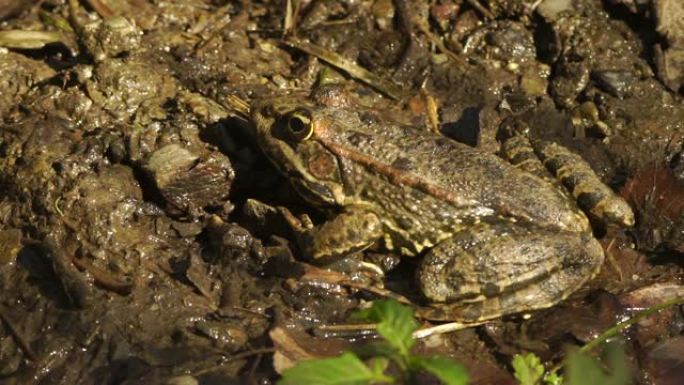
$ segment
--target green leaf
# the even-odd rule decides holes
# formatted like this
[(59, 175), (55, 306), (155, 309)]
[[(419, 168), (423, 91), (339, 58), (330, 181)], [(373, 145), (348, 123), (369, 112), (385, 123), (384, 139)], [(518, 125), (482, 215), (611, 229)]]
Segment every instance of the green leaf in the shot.
[(413, 317), (413, 311), (408, 307), (404, 306), (393, 300), (379, 300), (373, 302), (372, 306), (357, 313), (355, 317), (376, 323), (377, 332), (391, 345), (399, 350), (400, 354), (407, 357), (414, 342), (412, 334), (418, 327), (418, 323)]
[(616, 343), (606, 344), (605, 352), (606, 360), (610, 367), (610, 373), (606, 373), (602, 368), (600, 363), (595, 359), (579, 352), (572, 353), (568, 358), (566, 365), (567, 380), (567, 385), (626, 385), (632, 383), (631, 374), (628, 368), (626, 356), (624, 350), (620, 344)]
[(612, 370), (612, 374), (610, 384), (615, 385), (632, 384), (632, 373), (629, 367), (623, 344), (617, 343), (608, 343), (605, 350), (609, 364)]
[(358, 347), (354, 347), (354, 353), (363, 360), (375, 357), (384, 357), (388, 358), (392, 360), (403, 360), (404, 356), (400, 356), (396, 347), (390, 344), (385, 340), (377, 340)]
[(538, 384), (544, 375), (545, 369), (538, 356), (532, 353), (529, 353), (524, 355), (516, 354), (512, 361), (512, 366), (514, 370), (514, 375), (520, 384), (521, 385), (534, 385)]
[(554, 372), (544, 376), (544, 381), (545, 385), (563, 385), (564, 381), (563, 377)]
[(295, 366), (286, 370), (282, 374), (282, 378), (278, 381), (277, 385), (302, 385), (306, 384), (327, 385), (366, 385), (374, 382), (393, 383), (394, 379), (383, 374), (383, 369), (382, 362), (374, 365), (372, 370), (367, 367), (357, 356), (349, 352), (345, 352), (341, 356), (332, 358), (302, 361)]
[(573, 353), (567, 358), (566, 369), (566, 375), (568, 379), (568, 385), (597, 385), (605, 380), (605, 375), (594, 359), (586, 355), (579, 353)]
[(371, 368), (371, 371), (377, 375), (383, 375), (385, 371), (388, 367), (390, 362), (388, 358), (382, 357), (378, 357), (371, 360), (370, 360), (369, 364)]
[(429, 357), (413, 356), (411, 361), (415, 365), (435, 376), (445, 385), (467, 385), (469, 378), (467, 372), (463, 366), (446, 357), (437, 356)]

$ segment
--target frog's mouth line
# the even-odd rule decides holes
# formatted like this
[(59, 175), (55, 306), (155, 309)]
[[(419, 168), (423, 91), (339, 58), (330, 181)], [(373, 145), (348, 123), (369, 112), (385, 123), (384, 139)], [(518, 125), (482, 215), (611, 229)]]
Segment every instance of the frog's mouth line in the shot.
[[(335, 198), (334, 192), (326, 185), (315, 180), (311, 180), (312, 177), (303, 172), (304, 167), (299, 160), (295, 152), (286, 141), (276, 139), (279, 143), (272, 143), (265, 141), (261, 146), (264, 153), (271, 162), (290, 182), (293, 187), (301, 197), (312, 204), (319, 206), (338, 206), (339, 202)], [(295, 159), (298, 161), (281, 162), (276, 159)]]
[(306, 181), (299, 177), (293, 176), (290, 180), (292, 186), (303, 199), (315, 205), (324, 206), (336, 206), (337, 203), (331, 190), (325, 185), (318, 183)]

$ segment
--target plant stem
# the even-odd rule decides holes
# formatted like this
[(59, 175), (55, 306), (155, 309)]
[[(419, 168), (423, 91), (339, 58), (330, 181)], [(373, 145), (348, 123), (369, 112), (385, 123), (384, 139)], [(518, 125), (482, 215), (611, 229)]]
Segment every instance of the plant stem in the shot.
[(643, 319), (652, 315), (662, 310), (675, 305), (684, 303), (684, 297), (680, 296), (676, 296), (666, 301), (641, 311), (630, 318), (611, 327), (579, 349), (579, 352), (584, 353), (588, 352), (625, 329), (639, 322)]
[[(676, 296), (666, 301), (655, 305), (639, 312), (627, 320), (623, 321), (608, 329), (592, 340), (583, 346), (578, 351), (581, 353), (585, 353), (604, 343), (610, 338), (615, 336), (629, 327), (641, 321), (641, 320), (669, 307), (681, 304), (684, 304), (684, 296)], [(561, 368), (562, 363), (557, 364), (549, 370), (549, 374), (557, 372)]]

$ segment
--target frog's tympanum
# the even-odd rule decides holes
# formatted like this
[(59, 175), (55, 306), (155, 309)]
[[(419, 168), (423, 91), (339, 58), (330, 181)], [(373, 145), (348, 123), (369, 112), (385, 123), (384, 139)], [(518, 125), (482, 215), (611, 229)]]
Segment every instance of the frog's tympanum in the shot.
[[(418, 286), (431, 305), (420, 313), (427, 318), (480, 321), (514, 313), (549, 307), (564, 299), (597, 274), (604, 259), (603, 249), (592, 233), (587, 216), (579, 209), (576, 201), (594, 218), (631, 226), (635, 220), (630, 207), (602, 183), (580, 157), (553, 143), (538, 143), (515, 137), (519, 143), (503, 147), (511, 162), (420, 128), (395, 123), (380, 117), (376, 111), (357, 107), (315, 105), (310, 99), (288, 96), (256, 102), (250, 109), (259, 144), (265, 153), (305, 199), (315, 205), (332, 208), (337, 214), (318, 227), (300, 228), (298, 240), (304, 253), (315, 259), (328, 258), (364, 249), (375, 243), (406, 256), (425, 254), (417, 272)], [(546, 177), (538, 171), (544, 166), (558, 178)]]

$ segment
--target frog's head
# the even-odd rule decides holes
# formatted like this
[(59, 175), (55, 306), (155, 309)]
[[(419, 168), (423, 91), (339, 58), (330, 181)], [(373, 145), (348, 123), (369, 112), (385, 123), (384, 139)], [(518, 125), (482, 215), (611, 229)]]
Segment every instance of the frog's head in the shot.
[(319, 138), (320, 133), (328, 128), (320, 108), (304, 97), (287, 96), (258, 101), (253, 104), (250, 109), (251, 119), (258, 143), (264, 153), (288, 179), (301, 196), (315, 205), (344, 205), (345, 195), (338, 157), (322, 144)]

